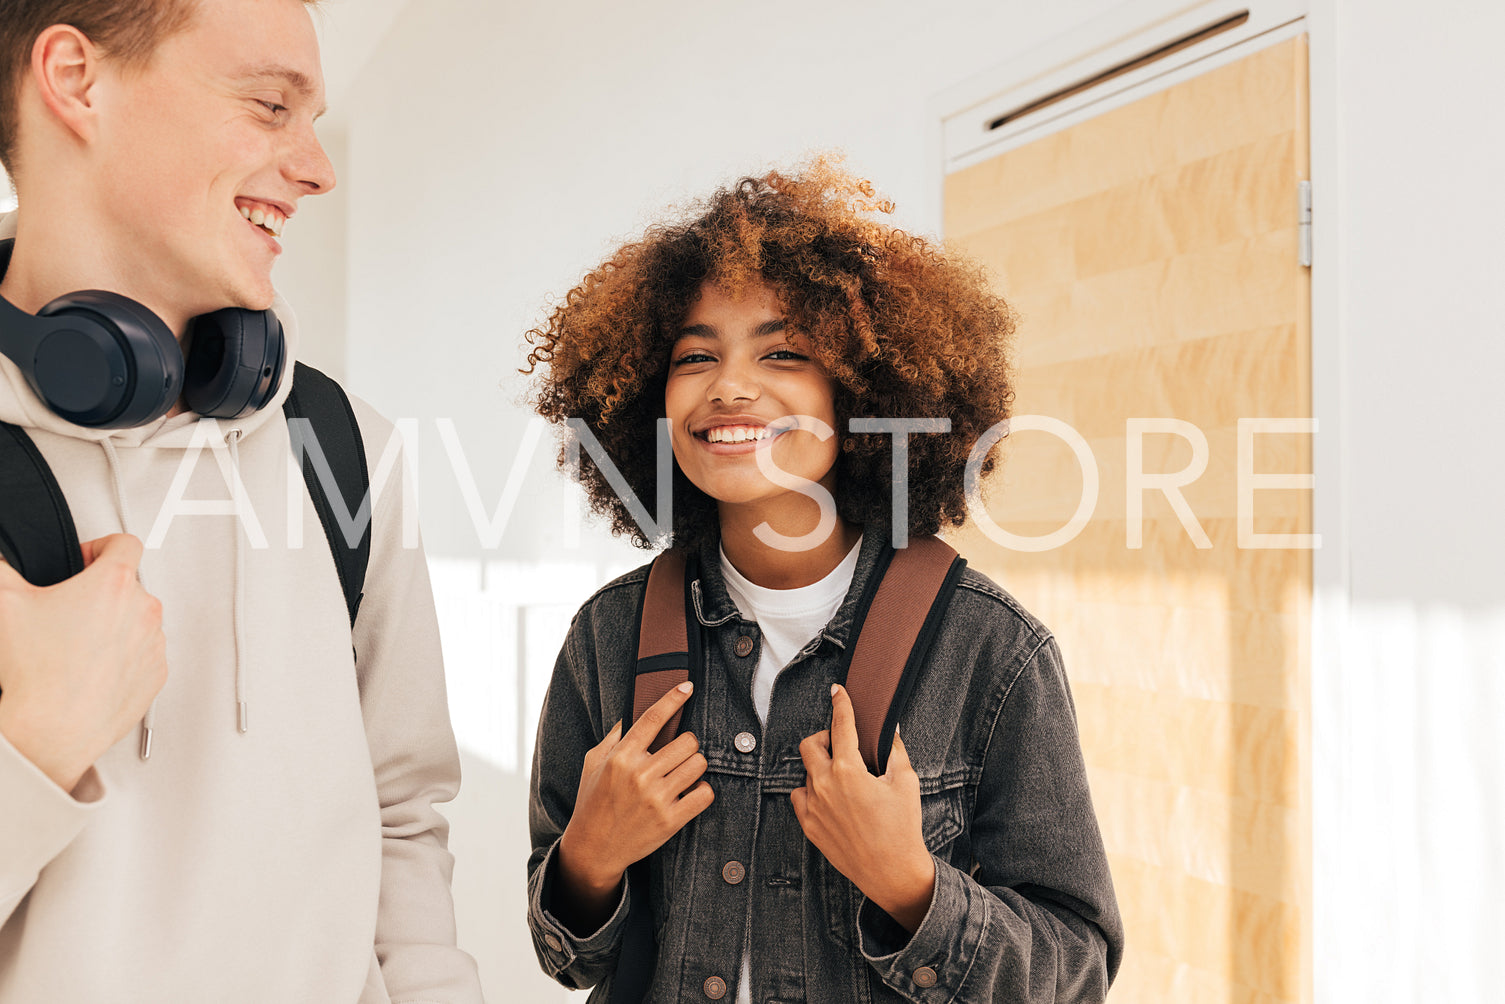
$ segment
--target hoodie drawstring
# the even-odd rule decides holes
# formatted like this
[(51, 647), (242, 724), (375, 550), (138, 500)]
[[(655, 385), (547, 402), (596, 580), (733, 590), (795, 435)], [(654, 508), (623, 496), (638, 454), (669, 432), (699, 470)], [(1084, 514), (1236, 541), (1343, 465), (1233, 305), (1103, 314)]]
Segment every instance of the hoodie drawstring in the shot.
[[(106, 456), (111, 475), (118, 515), (123, 533), (134, 534), (129, 508), (123, 488), (117, 451), (109, 438), (98, 440)], [(141, 736), (139, 750), (139, 758), (144, 761), (150, 758), (156, 706), (155, 698), (146, 712), (141, 724)], [(138, 566), (137, 576), (138, 580), (145, 587), (145, 581)]]
[[(235, 647), (235, 694), (238, 730), (243, 734), (248, 732), (248, 704), (246, 698), (243, 597), (244, 593), (244, 548), (241, 541), (243, 529), (238, 520), (233, 532), (234, 538), (235, 573), (233, 626)], [(238, 451), (238, 443), (242, 436), (242, 429), (234, 428), (228, 431), (227, 438), (232, 465), (237, 482), (241, 481)]]
[[(233, 625), (235, 649), (235, 695), (237, 728), (242, 733), (248, 732), (249, 720), (244, 667), (246, 662), (244, 635), (245, 622), (243, 601), (245, 578), (245, 554), (241, 541), (242, 527), (237, 524), (233, 530), (235, 565), (235, 576), (233, 600)], [(118, 453), (109, 438), (98, 440), (108, 461), (118, 514), (123, 533), (133, 534), (132, 521), (122, 482)], [(139, 758), (144, 761), (150, 759), (157, 702), (155, 698), (142, 719)], [(230, 429), (226, 438), (236, 479), (240, 478), (238, 444), (243, 434), (241, 428)], [(145, 588), (146, 583), (139, 568), (136, 576)]]

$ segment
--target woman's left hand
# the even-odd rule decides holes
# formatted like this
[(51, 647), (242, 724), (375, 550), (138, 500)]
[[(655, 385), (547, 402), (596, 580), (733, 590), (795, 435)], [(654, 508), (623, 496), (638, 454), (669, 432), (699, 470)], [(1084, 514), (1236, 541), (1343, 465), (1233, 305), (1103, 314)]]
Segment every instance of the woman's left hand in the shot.
[(927, 913), (934, 890), (934, 862), (923, 840), (919, 781), (896, 729), (885, 775), (872, 776), (861, 758), (853, 708), (844, 687), (832, 688), (832, 728), (807, 737), (799, 746), (807, 774), (806, 785), (791, 792), (792, 807), (806, 836), (838, 870), (905, 929), (913, 933)]

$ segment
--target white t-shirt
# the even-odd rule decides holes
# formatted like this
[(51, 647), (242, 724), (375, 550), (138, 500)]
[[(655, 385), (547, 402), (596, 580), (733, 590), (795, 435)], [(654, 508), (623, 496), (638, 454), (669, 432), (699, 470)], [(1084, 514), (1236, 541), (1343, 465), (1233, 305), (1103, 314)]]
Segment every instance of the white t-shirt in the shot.
[[(860, 538), (840, 564), (820, 580), (807, 586), (790, 589), (771, 589), (754, 584), (734, 568), (722, 550), (721, 567), (728, 593), (743, 617), (756, 623), (762, 636), (762, 648), (752, 684), (752, 695), (760, 721), (765, 725), (776, 675), (824, 628), (844, 600), (853, 578), (861, 546)], [(749, 955), (744, 953), (737, 997), (738, 1004), (751, 1004)]]
[(754, 584), (734, 568), (722, 550), (721, 566), (728, 593), (743, 617), (756, 623), (762, 635), (762, 647), (752, 686), (752, 695), (760, 721), (766, 724), (775, 677), (825, 626), (844, 600), (854, 574), (861, 545), (860, 539), (840, 564), (820, 580), (807, 586), (790, 589), (771, 589)]

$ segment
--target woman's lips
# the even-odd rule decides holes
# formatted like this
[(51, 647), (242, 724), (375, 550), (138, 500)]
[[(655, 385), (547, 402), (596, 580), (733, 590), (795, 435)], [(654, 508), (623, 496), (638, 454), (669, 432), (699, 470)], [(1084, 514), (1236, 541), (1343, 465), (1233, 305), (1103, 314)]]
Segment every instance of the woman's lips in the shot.
[(733, 455), (751, 454), (757, 450), (760, 442), (771, 442), (771, 440), (738, 442), (739, 443), (713, 443), (697, 437), (696, 441), (697, 445), (714, 455), (726, 456)]

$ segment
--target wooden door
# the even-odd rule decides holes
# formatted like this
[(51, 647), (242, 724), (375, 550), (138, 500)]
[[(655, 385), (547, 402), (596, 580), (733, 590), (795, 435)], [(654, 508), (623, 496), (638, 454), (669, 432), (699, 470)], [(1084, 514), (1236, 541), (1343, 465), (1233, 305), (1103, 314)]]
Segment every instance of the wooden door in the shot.
[[(1290, 39), (948, 176), (945, 192), (946, 240), (992, 266), (1002, 292), (1020, 313), (1017, 414), (1059, 418), (1086, 439), (1102, 486), (1091, 520), (1070, 543), (1035, 554), (1002, 547), (970, 525), (955, 541), (970, 561), (1000, 581), (1058, 635), (1071, 682), (1092, 786), (1126, 927), (1127, 955), (1110, 999), (1115, 1004), (1269, 1004), (1310, 1000), (1309, 549), (1239, 546), (1238, 420), (1311, 416), (1309, 280), (1298, 260), (1297, 192), (1308, 166), (1305, 39)], [(993, 520), (1009, 533), (1036, 538), (1067, 525), (1078, 505), (1083, 478), (1071, 448), (1045, 431), (1012, 435), (986, 504)], [(1207, 439), (1207, 470), (1182, 491), (1206, 537), (1201, 546), (1160, 491), (1143, 492), (1142, 546), (1134, 547), (1126, 487), (1130, 419), (1171, 418), (1193, 424)], [(1311, 530), (1309, 491), (1254, 491), (1252, 532), (1302, 534)], [(1256, 473), (1310, 473), (1310, 436), (1284, 433), (1253, 436)], [(1193, 444), (1175, 433), (1154, 432), (1141, 437), (1144, 473), (1178, 473), (1193, 460)]]

